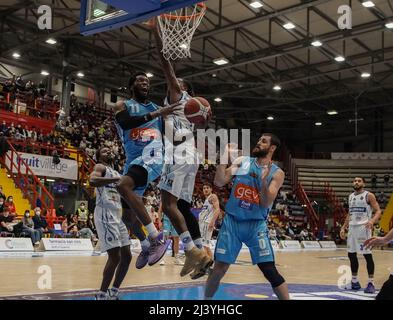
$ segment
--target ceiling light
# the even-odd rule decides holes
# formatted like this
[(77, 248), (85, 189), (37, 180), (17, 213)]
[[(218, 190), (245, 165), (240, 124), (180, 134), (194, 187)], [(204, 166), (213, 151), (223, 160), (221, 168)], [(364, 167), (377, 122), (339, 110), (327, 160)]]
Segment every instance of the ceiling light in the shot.
[(330, 110), (326, 112), (328, 113), (326, 114), (331, 115), (336, 115), (339, 113), (335, 110)]
[(84, 73), (83, 72), (79, 72), (78, 71), (77, 76), (81, 78), (84, 77)]
[(55, 39), (51, 38), (50, 38), (46, 40), (46, 43), (53, 45), (57, 43), (57, 41)]
[(288, 30), (296, 28), (295, 27), (295, 25), (293, 23), (289, 22), (285, 24), (284, 23), (283, 27)]
[(216, 102), (222, 102), (222, 99), (219, 97), (218, 97), (213, 100)]
[(362, 5), (367, 8), (373, 7), (375, 6), (374, 2), (370, 1), (366, 1), (362, 2)]
[(280, 85), (276, 85), (272, 88), (274, 89), (272, 90), (279, 91), (282, 89)]
[(229, 63), (229, 61), (225, 58), (218, 58), (212, 61), (217, 65), (224, 65)]
[(317, 122), (316, 121), (315, 126), (322, 126), (322, 123), (321, 122)]
[(363, 72), (361, 75), (362, 78), (368, 78), (372, 75), (368, 72)]
[(335, 57), (335, 59), (337, 62), (341, 62), (345, 61), (345, 58), (342, 56), (339, 56)]
[(213, 79), (214, 78), (217, 77), (217, 74), (212, 74)]
[(19, 53), (15, 52), (11, 55), (16, 59), (20, 58), (21, 55)]
[(261, 1), (257, 0), (253, 0), (250, 2), (250, 6), (253, 8), (258, 9), (262, 7), (263, 7), (263, 3)]
[(274, 117), (273, 116), (269, 116), (268, 115), (267, 120), (271, 120), (269, 121), (274, 120)]
[(42, 70), (41, 73), (41, 75), (46, 76), (50, 75), (48, 74), (50, 73), (44, 70)]
[(385, 27), (389, 29), (393, 29), (393, 22), (389, 22), (385, 24)]
[(149, 78), (150, 78), (154, 77), (154, 74), (149, 72), (145, 74), (147, 75), (146, 76)]
[(184, 43), (179, 46), (179, 47), (183, 49), (188, 49), (188, 45)]
[(316, 40), (312, 42), (311, 45), (315, 47), (317, 47), (322, 46), (322, 42), (318, 40)]
[(99, 17), (106, 14), (106, 12), (102, 10), (97, 8), (98, 9), (94, 9), (93, 13), (94, 17)]

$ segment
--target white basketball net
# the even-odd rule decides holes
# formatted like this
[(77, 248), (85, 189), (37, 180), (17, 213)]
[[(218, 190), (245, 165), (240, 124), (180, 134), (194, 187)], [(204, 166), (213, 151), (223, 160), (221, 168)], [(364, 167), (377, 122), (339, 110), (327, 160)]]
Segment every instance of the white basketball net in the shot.
[(176, 10), (164, 15), (159, 16), (158, 19), (159, 27), (163, 45), (162, 53), (166, 60), (173, 60), (191, 57), (191, 53), (190, 51), (192, 38), (206, 12), (206, 6), (200, 4), (196, 4), (180, 9)]

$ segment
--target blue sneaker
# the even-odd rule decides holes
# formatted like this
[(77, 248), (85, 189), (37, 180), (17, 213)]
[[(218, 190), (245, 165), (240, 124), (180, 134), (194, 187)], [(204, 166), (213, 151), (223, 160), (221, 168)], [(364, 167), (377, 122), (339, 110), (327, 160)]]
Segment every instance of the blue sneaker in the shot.
[(136, 267), (137, 269), (141, 269), (147, 265), (148, 264), (149, 256), (149, 250), (143, 251), (145, 250), (142, 250), (139, 255), (136, 261)]
[(352, 282), (351, 285), (351, 289), (354, 290), (360, 290), (361, 288), (361, 286), (359, 282)]
[(375, 291), (375, 287), (373, 283), (369, 282), (365, 290), (364, 289), (364, 293), (373, 294), (374, 294), (376, 290)]

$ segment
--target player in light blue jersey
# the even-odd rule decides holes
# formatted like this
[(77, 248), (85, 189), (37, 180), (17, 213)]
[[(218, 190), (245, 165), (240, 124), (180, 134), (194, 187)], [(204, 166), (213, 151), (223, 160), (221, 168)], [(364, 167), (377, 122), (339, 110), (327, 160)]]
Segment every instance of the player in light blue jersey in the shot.
[[(141, 197), (148, 184), (160, 176), (163, 164), (162, 117), (176, 111), (176, 104), (162, 108), (147, 99), (150, 87), (150, 81), (145, 73), (139, 72), (130, 78), (129, 87), (132, 93), (132, 98), (126, 101), (118, 102), (115, 107), (116, 126), (126, 154), (126, 162), (123, 174), (118, 187), (119, 192), (122, 197), (123, 213), (123, 219), (140, 241), (142, 246), (142, 251), (136, 262), (137, 269), (143, 268), (146, 264), (153, 265), (161, 259), (170, 243), (163, 240), (163, 234), (158, 232), (145, 208)], [(145, 227), (148, 233), (147, 239), (141, 228), (141, 222)]]
[[(253, 264), (257, 265), (272, 286), (273, 290), (279, 299), (289, 299), (288, 289), (284, 279), (276, 269), (273, 250), (268, 236), (267, 219), (273, 203), (284, 180), (285, 174), (279, 167), (272, 163), (272, 157), (275, 151), (279, 147), (280, 141), (275, 135), (268, 133), (263, 133), (252, 153), (252, 157), (241, 156), (236, 158), (229, 167), (225, 164), (220, 164), (217, 169), (214, 183), (220, 188), (232, 181), (233, 183), (231, 194), (225, 209), (226, 214), (218, 236), (215, 252), (215, 264), (206, 284), (205, 299), (211, 299), (217, 291), (221, 280), (227, 271), (231, 264), (235, 263), (244, 242), (249, 249)], [(222, 155), (221, 160), (234, 153), (234, 146), (230, 144), (226, 148), (226, 154)]]

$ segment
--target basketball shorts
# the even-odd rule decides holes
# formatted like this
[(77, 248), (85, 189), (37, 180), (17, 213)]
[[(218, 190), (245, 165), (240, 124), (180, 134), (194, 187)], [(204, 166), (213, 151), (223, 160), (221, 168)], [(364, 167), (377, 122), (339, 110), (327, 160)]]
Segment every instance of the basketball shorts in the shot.
[(364, 249), (364, 241), (372, 237), (371, 230), (366, 229), (364, 224), (362, 225), (350, 225), (349, 228), (348, 236), (347, 241), (347, 250), (349, 253), (370, 254), (372, 250), (368, 249)]
[(94, 219), (96, 227), (98, 238), (100, 242), (101, 248), (101, 252), (105, 252), (111, 249), (119, 247), (123, 247), (132, 244), (129, 236), (128, 231), (123, 221), (117, 215), (113, 210), (96, 206), (94, 213)]
[(163, 170), (161, 176), (158, 186), (161, 190), (164, 190), (170, 193), (178, 199), (181, 199), (189, 203), (192, 203), (192, 198), (198, 166), (197, 164), (190, 164), (186, 163), (182, 164), (178, 164), (164, 164)]
[(253, 265), (266, 262), (274, 262), (274, 253), (269, 239), (267, 226), (265, 221), (261, 220), (237, 220), (229, 214), (226, 214), (224, 218), (223, 223), (219, 232), (215, 252), (215, 260), (229, 264), (234, 264), (244, 243), (248, 247)]
[(124, 168), (123, 175), (127, 175), (129, 168), (133, 166), (138, 166), (144, 168), (147, 172), (147, 177), (146, 182), (143, 186), (139, 186), (135, 188), (134, 192), (140, 196), (144, 196), (143, 195), (149, 183), (152, 182), (158, 178), (161, 174), (163, 167), (163, 165), (162, 160), (160, 163), (152, 161), (145, 161), (141, 156), (128, 163), (125, 164)]
[(164, 215), (163, 223), (163, 227), (164, 235), (167, 236), (172, 236), (177, 237), (178, 235), (174, 227), (167, 216)]
[(212, 236), (214, 228), (210, 229), (209, 231), (209, 226), (212, 220), (214, 214), (208, 214), (210, 213), (205, 214), (204, 215), (205, 211), (201, 211), (203, 212), (199, 215), (198, 223), (199, 221), (199, 227), (202, 239), (203, 245), (206, 246), (210, 246), (210, 241), (212, 238)]

